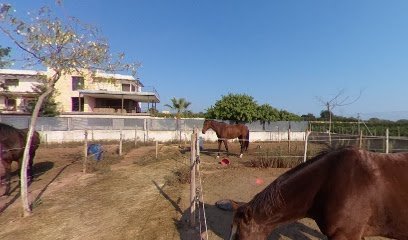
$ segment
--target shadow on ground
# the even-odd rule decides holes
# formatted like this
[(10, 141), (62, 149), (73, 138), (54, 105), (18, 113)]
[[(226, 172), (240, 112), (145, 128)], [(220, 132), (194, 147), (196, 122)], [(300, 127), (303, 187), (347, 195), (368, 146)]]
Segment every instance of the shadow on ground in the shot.
[[(222, 210), (214, 205), (209, 204), (205, 204), (206, 221), (208, 229), (210, 235), (209, 239), (213, 238), (212, 233), (222, 239), (228, 239), (232, 220), (233, 212)], [(282, 239), (284, 236), (285, 239), (302, 240), (317, 239), (328, 239), (318, 231), (311, 228), (300, 222), (295, 222), (293, 223), (284, 225), (274, 230), (268, 238), (268, 240), (275, 240)], [(206, 239), (205, 232), (205, 227), (203, 213), (200, 220), (197, 216), (196, 219), (196, 227), (194, 228), (189, 225), (190, 212), (188, 208), (183, 214), (181, 219), (174, 220), (180, 234), (180, 239), (186, 240), (191, 239)]]
[[(203, 205), (201, 202), (196, 205), (195, 223), (195, 227), (190, 226), (190, 210), (189, 208), (183, 211), (180, 205), (180, 199), (172, 199), (170, 195), (166, 193), (165, 189), (153, 181), (154, 184), (159, 192), (166, 200), (170, 202), (176, 211), (183, 215), (178, 219), (173, 219), (174, 223), (179, 231), (180, 239), (184, 240), (197, 239), (206, 239), (206, 225), (208, 229), (209, 239), (212, 239), (216, 236), (222, 239), (228, 239), (233, 215), (233, 212), (229, 210), (223, 210), (212, 204), (204, 204), (205, 214), (203, 210)], [(276, 240), (284, 237), (295, 240), (307, 240), (311, 237), (314, 239), (328, 239), (318, 231), (311, 228), (300, 222), (295, 222), (280, 227), (274, 230), (267, 240)]]

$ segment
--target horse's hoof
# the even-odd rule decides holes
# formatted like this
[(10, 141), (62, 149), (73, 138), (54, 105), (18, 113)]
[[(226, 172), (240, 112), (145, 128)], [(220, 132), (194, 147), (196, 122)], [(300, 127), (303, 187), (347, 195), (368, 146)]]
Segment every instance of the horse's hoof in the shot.
[(242, 158), (243, 156), (243, 154), (240, 154), (239, 158)]

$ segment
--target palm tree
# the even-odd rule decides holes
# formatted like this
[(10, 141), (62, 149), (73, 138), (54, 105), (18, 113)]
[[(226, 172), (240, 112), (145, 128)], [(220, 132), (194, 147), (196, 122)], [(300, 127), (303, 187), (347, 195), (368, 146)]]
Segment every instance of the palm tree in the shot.
[(164, 106), (171, 108), (171, 109), (176, 111), (176, 119), (177, 117), (176, 125), (178, 126), (176, 126), (179, 131), (179, 140), (181, 143), (182, 139), (182, 135), (180, 127), (179, 120), (182, 112), (183, 113), (184, 113), (188, 107), (191, 103), (192, 102), (188, 102), (185, 98), (181, 98), (177, 99), (174, 97), (171, 99), (172, 105), (167, 104)]
[(171, 100), (172, 104), (171, 105), (167, 104), (163, 105), (170, 108), (176, 111), (176, 115), (179, 120), (181, 114), (184, 113), (191, 104), (191, 102), (189, 102), (184, 98), (180, 98), (178, 99), (174, 97)]

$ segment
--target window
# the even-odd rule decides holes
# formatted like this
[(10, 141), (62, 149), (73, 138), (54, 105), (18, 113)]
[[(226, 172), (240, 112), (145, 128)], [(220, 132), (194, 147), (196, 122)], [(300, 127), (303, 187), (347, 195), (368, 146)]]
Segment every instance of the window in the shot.
[(7, 89), (8, 91), (10, 86), (16, 87), (19, 86), (19, 80), (17, 79), (4, 79), (3, 83), (0, 82), (0, 87), (7, 91)]
[(18, 86), (19, 84), (19, 80), (17, 79), (5, 79), (5, 85), (8, 86)]
[[(82, 111), (83, 113), (84, 109), (84, 98), (73, 97), (71, 98), (72, 104), (72, 111), (75, 112)], [(80, 107), (81, 105), (81, 109)]]
[(84, 78), (79, 76), (72, 76), (72, 91), (80, 90), (84, 89)]
[(122, 84), (122, 91), (129, 92), (135, 92), (136, 90), (136, 86), (133, 84)]
[(10, 111), (15, 111), (16, 109), (16, 99), (12, 98), (6, 98), (5, 105), (6, 105), (6, 109)]
[(130, 92), (130, 86), (132, 85), (128, 84), (122, 84), (122, 91), (129, 92)]

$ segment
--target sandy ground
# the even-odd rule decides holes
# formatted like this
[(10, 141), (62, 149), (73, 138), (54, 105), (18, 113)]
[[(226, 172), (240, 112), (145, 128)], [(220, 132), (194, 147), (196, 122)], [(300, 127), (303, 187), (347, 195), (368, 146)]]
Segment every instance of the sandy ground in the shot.
[[(130, 149), (123, 158), (101, 166), (94, 166), (97, 170), (91, 173), (82, 173), (81, 146), (61, 146), (57, 147), (41, 146), (36, 157), (34, 166), (36, 177), (30, 188), (30, 197), (33, 204), (33, 216), (22, 218), (18, 184), (16, 174), (12, 179), (12, 194), (0, 198), (0, 239), (9, 240), (86, 239), (200, 239), (200, 233), (204, 236), (206, 226), (209, 239), (224, 239), (228, 237), (232, 216), (231, 212), (221, 210), (215, 207), (215, 202), (221, 199), (233, 199), (237, 201), (248, 201), (287, 169), (265, 168), (252, 168), (247, 166), (254, 154), (249, 154), (240, 159), (234, 154), (228, 157), (232, 164), (223, 167), (215, 157), (215, 144), (209, 144), (204, 147), (211, 151), (201, 153), (200, 174), (198, 184), (203, 193), (205, 208), (205, 222), (202, 214), (195, 229), (189, 226), (189, 184), (174, 184), (175, 172), (186, 167), (189, 161), (189, 153), (185, 148), (174, 145), (160, 145), (158, 158), (156, 159), (154, 145)], [(269, 239), (325, 239), (318, 229), (314, 221), (310, 219), (303, 219), (275, 230)], [(116, 146), (104, 146), (109, 152), (111, 159), (115, 157)], [(238, 153), (237, 143), (231, 145), (231, 152)], [(257, 146), (252, 146), (249, 153), (257, 151)]]

